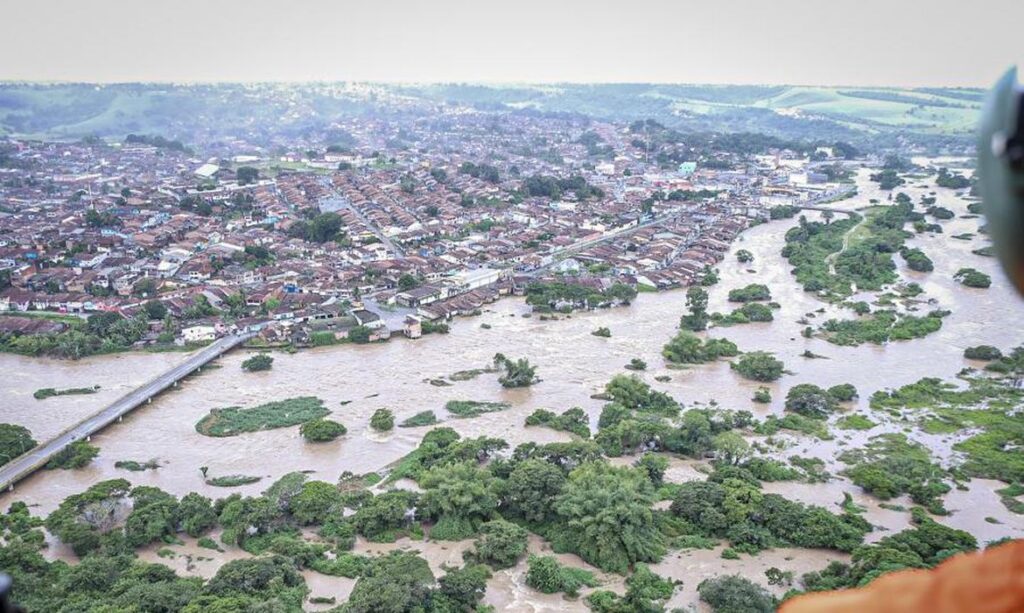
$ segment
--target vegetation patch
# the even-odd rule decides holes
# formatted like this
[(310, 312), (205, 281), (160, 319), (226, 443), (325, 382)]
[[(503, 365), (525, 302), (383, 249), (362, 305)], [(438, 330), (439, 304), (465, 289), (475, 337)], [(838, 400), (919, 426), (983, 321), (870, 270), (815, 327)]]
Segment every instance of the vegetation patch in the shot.
[(877, 424), (865, 416), (857, 414), (841, 417), (836, 423), (837, 427), (844, 430), (856, 430), (858, 431), (869, 430), (877, 425)]
[(954, 275), (954, 280), (965, 286), (975, 288), (988, 288), (991, 284), (991, 277), (988, 275), (973, 268), (960, 268)]
[(241, 367), (243, 370), (253, 372), (271, 370), (274, 358), (268, 354), (264, 353), (260, 353), (247, 359), (242, 362)]
[(205, 480), (206, 484), (217, 487), (235, 487), (258, 482), (263, 478), (258, 476), (236, 475), (226, 475), (224, 476), (215, 477)]
[(43, 400), (52, 397), (70, 395), (81, 395), (97, 393), (101, 386), (96, 385), (92, 387), (69, 388), (65, 389), (45, 388), (38, 389), (33, 393), (33, 397), (38, 400)]
[(502, 386), (508, 388), (527, 387), (539, 381), (536, 375), (536, 368), (530, 364), (528, 360), (524, 358), (513, 360), (508, 358), (501, 353), (497, 353), (493, 359), (494, 368), (500, 373), (498, 380)]
[(319, 398), (307, 396), (266, 403), (252, 408), (230, 407), (211, 410), (210, 414), (199, 421), (195, 427), (200, 434), (216, 437), (234, 436), (239, 434), (293, 426), (324, 417), (330, 413)]
[(415, 414), (398, 424), (398, 427), (404, 428), (419, 427), (433, 425), (438, 423), (438, 419), (433, 410), (426, 410)]
[(139, 472), (147, 470), (157, 470), (161, 467), (159, 460), (154, 458), (144, 462), (140, 462), (132, 460), (123, 460), (115, 462), (115, 468), (122, 469), (134, 472)]
[(465, 381), (474, 379), (483, 374), (496, 372), (496, 368), (488, 367), (489, 368), (469, 369), (455, 372), (448, 376), (449, 379), (453, 381)]
[(371, 417), (370, 422), (370, 427), (379, 432), (386, 432), (392, 430), (394, 427), (394, 414), (390, 409), (384, 408), (380, 408), (375, 411)]
[(526, 418), (525, 425), (530, 426), (542, 425), (557, 430), (570, 432), (585, 439), (590, 438), (589, 420), (585, 412), (580, 407), (572, 407), (559, 415), (551, 411), (539, 408)]
[(690, 332), (682, 330), (663, 347), (662, 354), (666, 360), (673, 364), (699, 364), (714, 361), (721, 357), (733, 357), (738, 355), (739, 351), (735, 343), (723, 338), (709, 338), (703, 341), (698, 337)]
[(311, 420), (304, 423), (300, 426), (300, 433), (308, 442), (326, 442), (331, 441), (347, 433), (347, 429), (343, 424), (330, 420), (320, 418)]
[(596, 587), (600, 584), (593, 573), (585, 569), (561, 565), (554, 556), (541, 556), (531, 555), (528, 560), (528, 569), (526, 577), (526, 585), (543, 593), (551, 594), (560, 592), (574, 598), (578, 596), (581, 587)]
[(754, 381), (765, 382), (775, 381), (781, 377), (785, 370), (784, 363), (769, 353), (761, 351), (744, 353), (737, 361), (731, 364), (732, 369), (736, 371), (743, 377)]
[(892, 341), (909, 340), (924, 337), (941, 329), (943, 319), (949, 311), (936, 310), (923, 317), (906, 314), (898, 314), (893, 311), (877, 311), (867, 316), (852, 320), (828, 320), (820, 330), (820, 335), (829, 342), (841, 346), (858, 346), (866, 342), (879, 345)]
[(838, 458), (850, 467), (844, 472), (855, 484), (882, 500), (888, 500), (902, 494), (909, 494), (914, 502), (924, 506), (932, 513), (947, 514), (940, 498), (951, 490), (944, 480), (946, 475), (944, 470), (932, 462), (930, 452), (923, 446), (909, 440), (902, 434), (883, 434), (873, 438), (863, 449), (845, 451)]
[(50, 459), (45, 466), (48, 469), (79, 469), (89, 464), (99, 453), (99, 448), (84, 441), (77, 441), (70, 444), (53, 456)]
[(445, 405), (445, 409), (454, 416), (461, 418), (469, 418), (478, 416), (485, 413), (500, 411), (510, 408), (511, 404), (504, 402), (494, 402), (463, 400), (450, 400)]

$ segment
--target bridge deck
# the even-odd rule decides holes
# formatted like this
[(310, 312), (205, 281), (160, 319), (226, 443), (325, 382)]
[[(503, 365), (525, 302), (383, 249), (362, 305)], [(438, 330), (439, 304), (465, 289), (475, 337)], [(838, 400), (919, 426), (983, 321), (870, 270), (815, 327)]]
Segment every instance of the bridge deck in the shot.
[(219, 356), (252, 338), (252, 333), (232, 335), (220, 339), (200, 350), (178, 365), (156, 377), (80, 422), (8, 463), (0, 468), (0, 489), (13, 488), (14, 484), (41, 468), (55, 455), (74, 442), (83, 440), (104, 428)]

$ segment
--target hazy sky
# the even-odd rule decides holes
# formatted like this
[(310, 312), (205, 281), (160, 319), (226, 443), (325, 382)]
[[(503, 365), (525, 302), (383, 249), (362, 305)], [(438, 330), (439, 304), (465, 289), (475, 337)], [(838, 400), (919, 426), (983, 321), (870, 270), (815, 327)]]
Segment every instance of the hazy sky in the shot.
[(1010, 64), (1024, 62), (1024, 0), (417, 0), (4, 0), (0, 14), (0, 79), (102, 81), (291, 81), (316, 80), (539, 82), (662, 82), (988, 86)]

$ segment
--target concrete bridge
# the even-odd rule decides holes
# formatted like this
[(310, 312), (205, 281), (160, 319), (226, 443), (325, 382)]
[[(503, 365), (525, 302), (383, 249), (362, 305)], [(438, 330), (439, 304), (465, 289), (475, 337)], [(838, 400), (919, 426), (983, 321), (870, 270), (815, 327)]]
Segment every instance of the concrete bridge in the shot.
[(189, 356), (185, 361), (149, 381), (82, 421), (0, 467), (0, 491), (7, 489), (13, 490), (16, 483), (44, 466), (55, 455), (75, 442), (90, 439), (92, 435), (113, 423), (121, 421), (122, 417), (141, 405), (149, 403), (154, 397), (169, 388), (176, 387), (181, 379), (200, 370), (203, 366), (253, 337), (256, 333), (241, 333), (224, 337)]

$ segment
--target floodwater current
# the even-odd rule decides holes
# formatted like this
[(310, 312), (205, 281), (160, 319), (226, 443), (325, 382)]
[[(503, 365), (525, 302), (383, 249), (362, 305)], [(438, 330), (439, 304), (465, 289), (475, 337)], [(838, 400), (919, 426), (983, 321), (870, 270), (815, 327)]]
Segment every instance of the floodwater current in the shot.
[[(382, 470), (416, 447), (427, 428), (399, 428), (383, 435), (368, 428), (371, 414), (381, 406), (394, 410), (397, 422), (429, 408), (464, 436), (497, 435), (511, 444), (568, 440), (568, 434), (522, 424), (537, 407), (560, 411), (581, 406), (595, 424), (603, 402), (592, 397), (633, 358), (645, 359), (649, 367), (638, 376), (686, 404), (717, 402), (723, 408), (751, 410), (758, 417), (781, 412), (786, 389), (798, 383), (853, 384), (861, 394), (853, 410), (868, 414), (867, 399), (875, 390), (907, 384), (927, 376), (950, 378), (971, 364), (961, 356), (965, 347), (989, 343), (1005, 350), (1024, 341), (1023, 301), (1014, 293), (994, 260), (970, 252), (989, 243), (977, 230), (983, 218), (965, 218), (967, 201), (924, 178), (899, 188), (917, 201), (931, 192), (958, 217), (941, 223), (944, 234), (915, 236), (908, 244), (922, 248), (935, 263), (933, 273), (913, 273), (896, 257), (902, 276), (923, 286), (921, 313), (940, 308), (951, 310), (941, 330), (925, 338), (879, 346), (839, 347), (817, 338), (803, 339), (801, 317), (816, 325), (831, 317), (851, 318), (850, 310), (828, 305), (800, 289), (780, 253), (785, 233), (796, 219), (761, 224), (742, 234), (720, 266), (721, 283), (711, 288), (709, 311), (727, 312), (736, 306), (726, 301), (727, 290), (751, 283), (767, 284), (780, 307), (773, 322), (712, 329), (708, 335), (732, 339), (742, 350), (772, 351), (785, 362), (789, 373), (770, 385), (773, 403), (758, 406), (750, 401), (757, 384), (739, 378), (725, 361), (686, 369), (668, 368), (660, 353), (685, 310), (685, 291), (641, 294), (631, 306), (541, 320), (517, 297), (491, 304), (481, 316), (455, 321), (449, 334), (363, 346), (348, 345), (276, 354), (272, 371), (246, 374), (239, 368), (247, 353), (238, 350), (92, 438), (102, 451), (89, 467), (73, 471), (40, 471), (0, 497), (0, 505), (23, 499), (40, 515), (52, 511), (62, 499), (102, 479), (121, 477), (181, 495), (194, 490), (215, 498), (235, 491), (255, 495), (288, 471), (312, 470), (311, 478), (334, 482), (345, 470), (358, 474)], [(46, 439), (180, 360), (185, 355), (134, 353), (69, 362), (0, 355), (1, 421), (27, 426), (38, 440)], [(213, 408), (251, 405), (303, 395), (319, 396), (349, 433), (332, 444), (307, 444), (293, 427), (218, 439), (197, 434), (194, 425)], [(696, 585), (705, 576), (739, 572), (763, 584), (763, 569), (772, 566), (805, 572), (844, 556), (833, 551), (779, 550), (737, 560), (722, 560), (717, 550), (671, 552), (654, 570), (684, 582), (669, 607), (697, 606)], [(974, 480), (966, 491), (953, 490), (945, 499), (953, 514), (938, 521), (973, 532), (982, 542), (1005, 536), (1024, 537), (1024, 517), (1009, 513), (999, 502), (997, 482)], [(846, 491), (866, 510), (866, 518), (881, 528), (868, 536), (871, 541), (908, 526), (909, 513), (887, 509), (839, 476), (826, 484), (769, 483), (765, 490), (834, 509)], [(532, 611), (585, 610), (583, 603), (540, 594), (524, 586), (525, 563), (495, 574), (485, 600), (500, 610)], [(526, 389), (504, 390), (491, 373), (441, 387), (429, 383), (458, 371), (486, 367), (496, 352), (535, 363), (541, 382)], [(836, 474), (835, 455), (882, 430), (839, 434), (834, 442), (783, 436), (791, 445), (784, 453), (821, 457)], [(187, 541), (173, 560), (142, 554), (187, 573), (209, 576), (224, 562), (244, 552), (213, 553)], [(375, 551), (404, 546), (421, 550), (432, 566), (457, 562), (466, 543), (402, 542), (387, 546), (359, 542), (357, 551)], [(512, 408), (470, 419), (452, 419), (442, 408), (451, 399), (509, 402)], [(888, 199), (861, 169), (857, 177), (859, 195), (830, 206), (851, 210)], [(335, 596), (341, 603), (354, 582), (307, 572), (313, 596)], [(261, 476), (261, 482), (228, 490), (207, 485), (199, 468), (208, 466), (209, 476), (238, 474)], [(961, 267), (975, 267), (993, 277), (988, 290), (966, 288), (951, 280)], [(100, 385), (98, 394), (34, 400), (31, 393), (40, 387), (82, 387)], [(159, 459), (161, 469), (130, 473), (114, 468), (115, 461)], [(948, 439), (915, 433), (943, 462), (950, 459)], [(698, 477), (692, 461), (673, 460), (669, 481)], [(754, 261), (740, 265), (734, 255), (739, 248), (752, 252)], [(622, 579), (604, 575), (610, 589), (622, 592)], [(611, 329), (610, 339), (590, 334), (601, 326)], [(530, 550), (541, 551), (545, 545), (535, 539)], [(50, 555), (70, 556), (57, 545)], [(826, 358), (802, 358), (805, 350)], [(972, 232), (969, 241), (951, 237)]]

